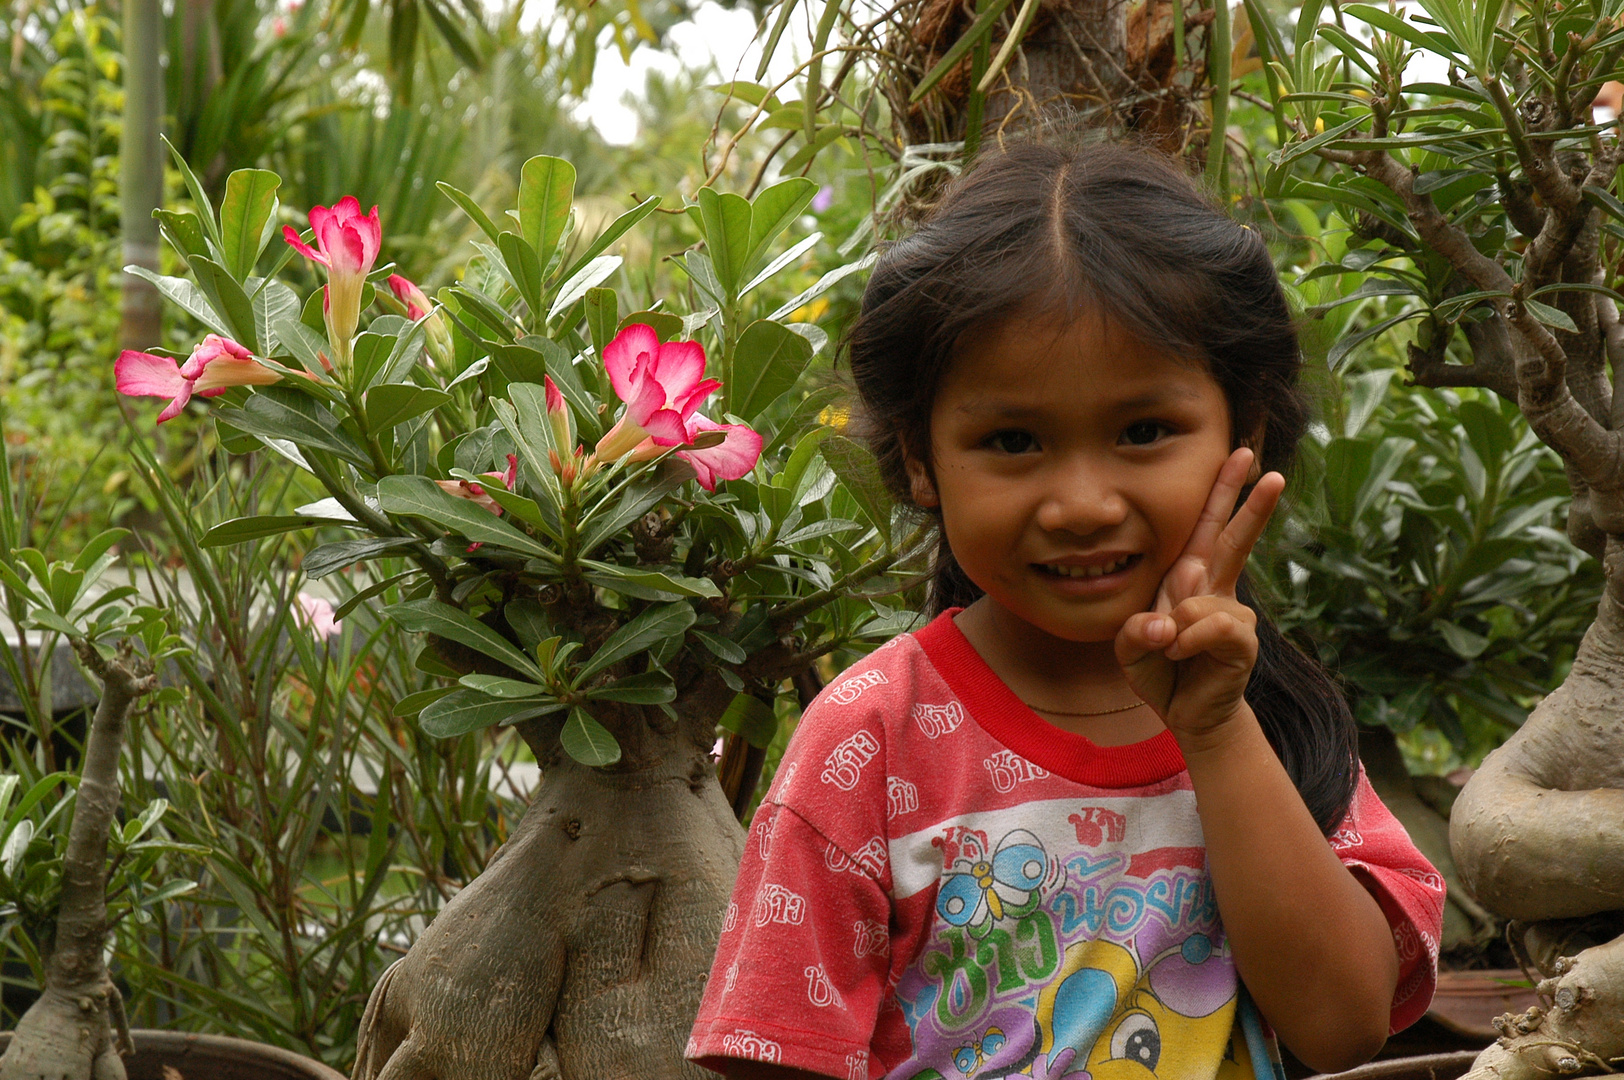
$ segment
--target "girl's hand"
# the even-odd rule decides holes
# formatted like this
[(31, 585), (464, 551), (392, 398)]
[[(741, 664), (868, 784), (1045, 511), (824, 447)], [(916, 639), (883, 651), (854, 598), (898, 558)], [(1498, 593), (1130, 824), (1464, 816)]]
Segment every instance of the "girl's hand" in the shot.
[(1285, 487), (1285, 478), (1275, 471), (1260, 478), (1244, 506), (1230, 519), (1230, 513), (1252, 465), (1254, 453), (1243, 446), (1232, 453), (1219, 472), (1207, 503), (1182, 554), (1164, 576), (1152, 610), (1132, 616), (1120, 630), (1115, 643), (1116, 657), (1134, 691), (1155, 710), (1180, 741), (1210, 733), (1245, 711), (1244, 692), (1258, 651), (1254, 613), (1236, 599), (1235, 584)]

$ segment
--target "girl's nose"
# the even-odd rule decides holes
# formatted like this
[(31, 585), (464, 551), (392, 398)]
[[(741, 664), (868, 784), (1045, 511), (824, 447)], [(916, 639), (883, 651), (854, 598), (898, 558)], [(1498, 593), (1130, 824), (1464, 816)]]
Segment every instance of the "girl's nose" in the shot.
[(1105, 471), (1085, 463), (1073, 463), (1066, 467), (1054, 470), (1048, 480), (1048, 486), (1037, 512), (1037, 524), (1046, 531), (1063, 531), (1083, 536), (1121, 524), (1127, 515), (1127, 503), (1119, 487)]

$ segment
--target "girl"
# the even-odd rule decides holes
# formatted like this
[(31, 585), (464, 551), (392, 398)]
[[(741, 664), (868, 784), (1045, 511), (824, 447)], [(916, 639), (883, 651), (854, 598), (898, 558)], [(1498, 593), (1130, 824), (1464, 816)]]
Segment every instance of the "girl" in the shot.
[(1172, 162), (1108, 145), (1073, 151), (1033, 143), (984, 163), (957, 183), (921, 230), (888, 250), (874, 269), (850, 343), (850, 366), (882, 467), (896, 495), (937, 518), (942, 532), (930, 623), (855, 664), (808, 708), (752, 827), (688, 1057), (731, 1077), (1030, 1077), (1125, 1080), (1171, 1077), (1276, 1080), (1274, 1033), (1310, 1068), (1335, 1072), (1363, 1062), (1426, 1009), (1434, 980), (1444, 887), (1359, 771), (1352, 717), (1328, 675), (1285, 642), (1248, 602), (1243, 566), (1277, 501), (1306, 417), (1293, 324), (1263, 239), (1213, 208)]

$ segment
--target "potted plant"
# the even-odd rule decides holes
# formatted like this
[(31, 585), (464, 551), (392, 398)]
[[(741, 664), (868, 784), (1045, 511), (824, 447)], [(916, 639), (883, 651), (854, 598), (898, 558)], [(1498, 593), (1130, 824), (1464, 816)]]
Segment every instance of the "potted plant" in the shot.
[[(274, 237), (277, 179), (270, 173), (234, 173), (218, 214), (188, 173), (197, 213), (163, 214), (164, 233), (197, 282), (150, 274), (157, 287), (214, 331), (186, 360), (127, 351), (118, 362), (120, 390), (167, 399), (163, 420), (198, 396), (218, 396), (216, 423), (228, 451), (275, 453), (316, 479), (329, 497), (284, 514), (244, 517), (215, 526), (203, 543), (217, 545), (319, 526), (352, 534), (309, 551), (302, 568), (310, 578), (387, 556), (410, 559), (407, 572), (370, 581), (349, 603), (378, 602), (400, 626), (425, 636), (417, 663), (448, 683), (399, 701), (395, 711), (445, 739), (505, 724), (522, 734), (543, 773), (524, 818), (483, 874), (462, 889), (375, 988), (362, 1025), (355, 1076), (414, 1074), (670, 1076), (698, 1072), (680, 1060), (743, 845), (739, 822), (777, 725), (773, 700), (825, 654), (889, 637), (908, 623), (873, 597), (921, 545), (902, 533), (860, 447), (816, 418), (831, 396), (802, 389), (801, 377), (826, 337), (794, 314), (863, 263), (841, 266), (789, 298), (779, 280), (818, 239), (809, 235), (773, 258), (774, 240), (798, 219), (817, 188), (789, 179), (748, 199), (703, 188), (686, 212), (703, 245), (671, 257), (688, 282), (687, 298), (645, 295), (628, 313), (612, 280), (631, 291), (614, 244), (657, 209), (649, 198), (589, 240), (571, 239), (574, 169), (565, 161), (542, 156), (528, 161), (503, 228), (462, 192), (440, 185), (484, 234), (461, 282), (429, 298), (378, 261), (383, 224), (351, 198), (310, 211), (311, 232), (290, 228), (270, 273), (255, 273)], [(325, 268), (326, 285), (303, 299), (275, 274), (296, 253)], [(719, 726), (731, 733), (724, 794), (711, 753)], [(394, 310), (366, 320), (375, 300)]]

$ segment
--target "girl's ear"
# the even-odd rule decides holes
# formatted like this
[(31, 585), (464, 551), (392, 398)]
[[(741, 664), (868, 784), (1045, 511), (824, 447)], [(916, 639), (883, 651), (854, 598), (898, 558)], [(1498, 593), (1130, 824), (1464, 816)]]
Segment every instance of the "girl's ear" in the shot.
[(925, 463), (910, 453), (904, 451), (904, 465), (910, 484), (910, 492), (913, 503), (922, 508), (929, 509), (939, 507), (940, 501), (934, 482)]

